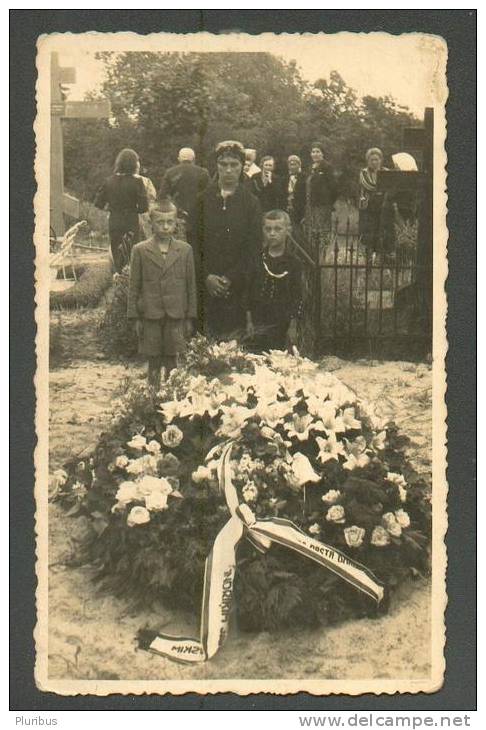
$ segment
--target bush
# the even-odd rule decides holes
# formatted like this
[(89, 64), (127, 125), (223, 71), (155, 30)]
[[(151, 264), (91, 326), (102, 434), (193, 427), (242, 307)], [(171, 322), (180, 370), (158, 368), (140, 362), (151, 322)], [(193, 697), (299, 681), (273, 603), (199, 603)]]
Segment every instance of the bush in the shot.
[(97, 261), (86, 265), (79, 279), (70, 288), (63, 291), (51, 292), (50, 297), (50, 310), (72, 309), (84, 307), (95, 307), (99, 302), (104, 293), (112, 283), (111, 261)]
[(103, 319), (100, 326), (100, 331), (102, 342), (102, 348), (105, 354), (120, 357), (132, 357), (136, 355), (138, 346), (137, 336), (130, 325), (127, 318), (127, 308), (129, 273), (127, 265), (120, 274), (116, 274), (114, 278), (114, 284), (111, 298), (107, 305)]

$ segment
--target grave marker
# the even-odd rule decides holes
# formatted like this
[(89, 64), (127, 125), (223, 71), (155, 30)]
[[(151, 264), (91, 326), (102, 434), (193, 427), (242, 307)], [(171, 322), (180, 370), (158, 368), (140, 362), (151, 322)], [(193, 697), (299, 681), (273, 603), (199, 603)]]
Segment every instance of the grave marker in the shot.
[(79, 218), (79, 200), (64, 192), (64, 171), (62, 119), (67, 118), (87, 119), (92, 118), (109, 118), (111, 111), (109, 101), (67, 101), (65, 85), (73, 84), (76, 80), (76, 70), (72, 67), (60, 67), (58, 52), (52, 52), (51, 57), (51, 136), (50, 199), (50, 224), (58, 237), (62, 236), (65, 231), (64, 214), (74, 218)]

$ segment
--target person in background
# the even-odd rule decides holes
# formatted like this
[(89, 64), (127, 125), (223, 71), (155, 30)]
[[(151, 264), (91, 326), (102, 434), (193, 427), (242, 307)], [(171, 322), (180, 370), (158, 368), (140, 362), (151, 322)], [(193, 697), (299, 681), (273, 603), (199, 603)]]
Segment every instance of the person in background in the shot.
[(383, 152), (378, 148), (370, 148), (366, 153), (366, 166), (360, 171), (359, 180), (359, 230), (361, 241), (369, 254), (373, 259), (377, 251), (381, 250), (382, 244), (381, 240), (382, 218), (384, 198), (384, 194), (377, 190), (378, 171), (383, 170)]
[(243, 180), (243, 169), (245, 154), (243, 146), (237, 141), (222, 141), (216, 148), (217, 176), (199, 197), (190, 226), (191, 236), (190, 241), (194, 249), (200, 301), (199, 306), (200, 328), (203, 333), (221, 339), (234, 336), (245, 331), (245, 315), (243, 296), (250, 276), (261, 249), (261, 211), (259, 203)]
[(275, 209), (280, 206), (282, 195), (282, 183), (274, 171), (275, 163), (273, 156), (266, 155), (260, 160), (261, 172), (256, 174), (251, 177), (252, 191), (259, 201), (263, 212)]
[(109, 231), (111, 251), (115, 270), (120, 273), (129, 260), (132, 245), (140, 240), (140, 233), (139, 216), (148, 210), (148, 201), (147, 194), (142, 178), (138, 175), (139, 165), (139, 156), (134, 150), (126, 148), (119, 153), (116, 159), (113, 175), (107, 178), (96, 194), (93, 205), (103, 210), (108, 207), (109, 213)]
[(323, 144), (319, 142), (313, 142), (311, 149), (311, 158), (312, 164), (311, 171), (306, 180), (306, 201), (305, 224), (306, 237), (310, 245), (310, 253), (316, 262), (325, 251), (330, 237), (333, 206), (337, 198), (337, 188), (333, 168), (325, 158), (325, 150)]
[(298, 259), (289, 252), (289, 235), (291, 231), (291, 221), (287, 212), (282, 210), (272, 210), (263, 215), (263, 251), (255, 273), (248, 285), (246, 301), (246, 333), (252, 344), (252, 348), (259, 352), (266, 350), (291, 348), (297, 342), (297, 325), (303, 309), (302, 296), (302, 266)]
[(257, 154), (256, 150), (252, 148), (247, 148), (244, 150), (245, 156), (245, 161), (244, 166), (245, 170), (244, 170), (250, 179), (255, 175), (261, 172), (261, 168), (255, 163)]
[(152, 229), (150, 215), (150, 210), (157, 198), (157, 195), (155, 187), (151, 179), (144, 175), (140, 174), (141, 168), (140, 162), (139, 161), (137, 176), (139, 176), (143, 182), (148, 202), (148, 211), (141, 215), (141, 228), (144, 239), (151, 237)]
[(177, 357), (185, 348), (185, 341), (192, 335), (193, 323), (197, 316), (197, 297), (193, 251), (189, 244), (174, 237), (177, 220), (177, 208), (170, 200), (155, 202), (150, 211), (152, 235), (149, 239), (136, 244), (133, 248), (131, 257), (127, 309), (127, 317), (133, 324), (139, 337), (140, 351), (148, 359), (148, 382), (157, 392), (160, 388), (161, 370), (164, 365), (166, 375), (177, 365)]
[(195, 153), (193, 149), (186, 147), (180, 150), (178, 156), (178, 164), (168, 169), (163, 178), (159, 193), (160, 198), (171, 198), (177, 207), (179, 214), (183, 219), (188, 220), (192, 215), (198, 194), (205, 190), (210, 180), (208, 171), (195, 163)]
[(287, 160), (288, 168), (288, 173), (285, 180), (284, 188), (286, 196), (286, 209), (294, 226), (296, 226), (302, 222), (305, 214), (306, 192), (305, 177), (302, 171), (301, 159), (296, 155), (290, 155)]

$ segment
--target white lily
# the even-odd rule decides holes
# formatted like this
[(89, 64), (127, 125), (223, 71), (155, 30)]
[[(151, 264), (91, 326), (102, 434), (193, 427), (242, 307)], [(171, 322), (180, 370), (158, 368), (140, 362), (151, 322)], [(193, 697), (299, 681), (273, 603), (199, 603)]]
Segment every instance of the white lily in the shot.
[(320, 481), (320, 477), (314, 470), (307, 456), (299, 452), (298, 452), (293, 455), (291, 463), (291, 478), (292, 484), (298, 487), (301, 487), (310, 482), (314, 483)]
[(323, 464), (330, 460), (338, 460), (339, 455), (346, 456), (346, 452), (342, 443), (338, 441), (334, 432), (330, 431), (327, 439), (319, 436), (315, 437), (319, 448), (319, 452), (317, 459)]
[(301, 415), (293, 414), (291, 423), (285, 423), (284, 427), (287, 431), (289, 439), (295, 437), (300, 441), (304, 441), (308, 440), (311, 431), (324, 431), (324, 427), (321, 421), (314, 421), (314, 418), (309, 414)]

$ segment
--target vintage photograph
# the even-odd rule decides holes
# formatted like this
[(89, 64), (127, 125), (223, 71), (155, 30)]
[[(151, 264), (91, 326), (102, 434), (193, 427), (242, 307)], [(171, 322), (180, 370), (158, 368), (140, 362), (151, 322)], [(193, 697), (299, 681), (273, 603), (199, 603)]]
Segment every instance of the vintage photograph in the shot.
[(445, 392), (447, 239), (446, 156), (447, 44), (440, 37), (424, 34), (199, 34), (69, 33), (40, 36), (37, 55), (36, 182), (35, 212), (37, 357), (36, 468), (37, 579), (36, 680), (39, 689), (64, 695), (305, 692), (316, 695), (437, 691), (443, 685), (446, 593), (446, 421)]

